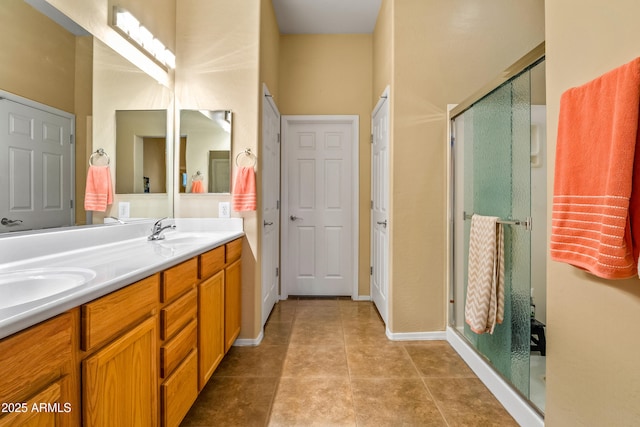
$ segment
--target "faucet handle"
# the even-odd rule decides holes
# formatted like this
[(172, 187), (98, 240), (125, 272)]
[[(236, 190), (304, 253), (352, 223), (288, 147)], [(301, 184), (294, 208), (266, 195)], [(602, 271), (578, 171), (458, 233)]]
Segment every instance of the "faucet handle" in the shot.
[(153, 228), (155, 230), (159, 229), (163, 220), (168, 219), (168, 217), (164, 217), (159, 219), (154, 223)]

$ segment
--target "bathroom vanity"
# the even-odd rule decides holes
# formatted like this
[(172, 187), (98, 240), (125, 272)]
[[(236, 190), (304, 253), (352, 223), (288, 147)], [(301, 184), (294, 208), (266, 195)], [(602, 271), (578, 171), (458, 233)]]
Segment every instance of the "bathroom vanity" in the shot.
[[(15, 307), (0, 306), (0, 381), (0, 426), (31, 425), (91, 426), (118, 425), (149, 425), (178, 426), (240, 332), (242, 222), (231, 227), (206, 220), (175, 220), (178, 229), (166, 233), (166, 239), (155, 242), (148, 241), (144, 234), (151, 230), (151, 223), (118, 225), (96, 228), (98, 234), (106, 230), (113, 234), (136, 235), (127, 240), (47, 254), (32, 257), (0, 264), (0, 287), (3, 275), (32, 270), (39, 264), (44, 278), (47, 271), (90, 271), (85, 284), (31, 301), (17, 303)], [(37, 280), (23, 282), (21, 286), (38, 285)], [(122, 270), (120, 263), (128, 264), (128, 268)], [(89, 242), (96, 236), (85, 237)]]

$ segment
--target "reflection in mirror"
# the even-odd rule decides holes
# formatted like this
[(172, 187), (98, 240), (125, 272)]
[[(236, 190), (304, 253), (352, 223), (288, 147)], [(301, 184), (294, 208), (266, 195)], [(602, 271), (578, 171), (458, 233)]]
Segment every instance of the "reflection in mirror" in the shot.
[(180, 183), (179, 187), (181, 193), (230, 193), (230, 184), (231, 160), (230, 156), (231, 144), (231, 111), (225, 110), (214, 111), (204, 110), (181, 110), (180, 117), (180, 156), (179, 171)]
[[(50, 192), (45, 196), (44, 191), (52, 186), (39, 185), (43, 180), (33, 181), (30, 186), (23, 180), (20, 184), (22, 189), (26, 184), (33, 193), (28, 195), (23, 191), (17, 191), (20, 202), (12, 208), (8, 201), (0, 200), (0, 205), (8, 210), (0, 217), (24, 221), (8, 227), (0, 226), (0, 232), (45, 228), (82, 223), (84, 218), (80, 195), (84, 192), (86, 168), (84, 161), (74, 162), (74, 159), (85, 159), (88, 135), (86, 123), (91, 114), (92, 88), (92, 49), (93, 37), (44, 1), (2, 0), (0, 8), (0, 86), (1, 90), (38, 103), (37, 109), (51, 112), (50, 107), (69, 113), (76, 125), (71, 131), (75, 140), (71, 154), (65, 155), (60, 171), (76, 182), (65, 181), (63, 193)], [(9, 190), (8, 178), (9, 166), (0, 168), (0, 182), (7, 183), (4, 188)], [(61, 208), (67, 210), (72, 204), (76, 206), (75, 215), (70, 212), (63, 213), (61, 221)], [(4, 150), (0, 155), (0, 159), (8, 161), (9, 155)], [(36, 171), (32, 168), (28, 171), (21, 167), (21, 175)], [(27, 146), (21, 146), (17, 153), (26, 153)], [(52, 197), (56, 199), (56, 207), (52, 207)], [(26, 213), (30, 215), (30, 219), (20, 217)], [(57, 181), (52, 179), (45, 182), (51, 184)], [(28, 206), (21, 201), (28, 200)], [(5, 135), (4, 142), (8, 143)]]
[(166, 110), (126, 111), (120, 110), (116, 112), (116, 152), (117, 156), (116, 169), (116, 194), (145, 193), (166, 193), (166, 156), (167, 114)]

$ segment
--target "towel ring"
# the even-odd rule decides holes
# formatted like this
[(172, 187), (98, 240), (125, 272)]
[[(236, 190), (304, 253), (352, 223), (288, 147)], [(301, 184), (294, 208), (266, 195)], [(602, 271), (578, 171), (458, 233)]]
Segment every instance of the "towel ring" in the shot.
[(97, 152), (92, 153), (89, 159), (89, 163), (90, 165), (94, 165), (94, 158), (97, 156), (102, 157), (106, 157), (108, 166), (110, 163), (110, 158), (104, 150), (105, 149), (100, 148), (95, 151)]
[(235, 161), (236, 165), (236, 166), (240, 166), (239, 164), (239, 160), (240, 156), (244, 154), (248, 157), (252, 158), (253, 162), (252, 166), (250, 167), (255, 167), (257, 162), (257, 158), (252, 152), (250, 148), (248, 148), (237, 154)]

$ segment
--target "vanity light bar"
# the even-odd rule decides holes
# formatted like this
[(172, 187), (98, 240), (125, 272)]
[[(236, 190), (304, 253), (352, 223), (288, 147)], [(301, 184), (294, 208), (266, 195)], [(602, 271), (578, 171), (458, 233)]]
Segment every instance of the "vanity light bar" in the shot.
[(160, 40), (156, 39), (150, 31), (145, 27), (129, 12), (117, 6), (114, 6), (113, 21), (114, 26), (162, 64), (173, 69), (175, 68), (175, 55), (168, 49), (164, 45)]

